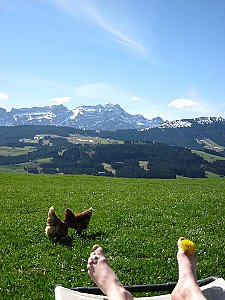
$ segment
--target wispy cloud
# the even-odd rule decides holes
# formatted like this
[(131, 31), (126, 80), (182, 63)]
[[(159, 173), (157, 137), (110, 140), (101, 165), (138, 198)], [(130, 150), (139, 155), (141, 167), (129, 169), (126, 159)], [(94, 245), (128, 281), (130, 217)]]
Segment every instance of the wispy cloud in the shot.
[(71, 97), (67, 96), (63, 96), (65, 97), (59, 97), (51, 98), (49, 101), (54, 104), (58, 105), (68, 103), (71, 99)]
[(179, 109), (189, 109), (200, 105), (195, 101), (191, 99), (180, 98), (182, 99), (177, 99), (171, 100), (173, 101), (168, 104), (168, 107), (171, 107)]
[(107, 15), (103, 13), (103, 11), (95, 5), (93, 1), (79, 0), (73, 1), (75, 0), (51, 0), (60, 6), (63, 10), (72, 15), (76, 17), (87, 21), (93, 24), (99, 28), (110, 34), (113, 39), (124, 46), (128, 50), (130, 50), (142, 56), (146, 56), (149, 54), (149, 50), (140, 42), (133, 38), (131, 33), (129, 33), (129, 28), (122, 29), (118, 22), (117, 23), (115, 19), (111, 19), (112, 16), (110, 11)]
[(90, 9), (90, 6), (85, 5), (85, 11), (88, 15), (91, 18), (88, 18), (98, 26), (112, 35), (116, 41), (122, 44), (128, 48), (140, 54), (145, 55), (149, 52), (148, 51), (146, 47), (132, 38), (132, 37), (122, 31), (116, 25), (109, 22), (96, 10), (98, 9)]
[(89, 98), (90, 100), (90, 98), (103, 101), (105, 103), (109, 101), (115, 102), (116, 103), (120, 103), (131, 100), (133, 102), (142, 100), (140, 99), (142, 98), (133, 94), (132, 91), (128, 91), (118, 86), (109, 84), (107, 83), (92, 83), (90, 84), (86, 84), (79, 86), (78, 85), (75, 89), (75, 94), (80, 97)]

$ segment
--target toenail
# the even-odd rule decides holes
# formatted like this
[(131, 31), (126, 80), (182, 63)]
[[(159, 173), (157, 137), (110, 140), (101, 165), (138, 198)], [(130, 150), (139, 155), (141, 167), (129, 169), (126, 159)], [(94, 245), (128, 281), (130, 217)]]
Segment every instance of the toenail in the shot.
[(101, 257), (98, 255), (94, 255), (93, 258), (94, 261), (99, 261), (97, 260)]

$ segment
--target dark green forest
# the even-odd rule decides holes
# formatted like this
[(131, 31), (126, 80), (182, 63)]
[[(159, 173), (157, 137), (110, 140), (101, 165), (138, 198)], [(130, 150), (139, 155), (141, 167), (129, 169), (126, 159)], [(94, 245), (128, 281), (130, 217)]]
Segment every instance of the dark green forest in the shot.
[[(110, 176), (123, 177), (162, 178), (174, 178), (178, 175), (188, 177), (205, 177), (205, 170), (203, 167), (204, 159), (187, 149), (179, 148), (157, 143), (141, 143), (135, 144), (131, 143), (108, 145), (72, 145), (70, 146), (66, 143), (64, 151), (62, 151), (63, 145), (61, 140), (60, 147), (54, 146), (46, 146), (39, 144), (36, 151), (30, 152), (27, 154), (15, 156), (0, 156), (0, 165), (4, 165), (17, 164), (44, 158), (51, 157), (51, 162), (40, 164), (42, 173), (48, 173), (81, 174)], [(109, 164), (115, 172), (108, 171), (104, 168), (104, 164)], [(146, 161), (146, 169), (140, 166), (139, 161)], [(27, 170), (29, 172), (38, 173), (37, 169), (32, 168)]]
[[(175, 178), (178, 176), (194, 178), (203, 178), (207, 177), (207, 172), (211, 172), (221, 176), (225, 176), (225, 160), (218, 160), (211, 162), (206, 161), (204, 158), (192, 152), (191, 148), (167, 145), (168, 144), (148, 140), (144, 141), (133, 139), (127, 135), (127, 140), (122, 143), (108, 144), (94, 143), (96, 144), (72, 144), (66, 138), (73, 134), (78, 133), (84, 136), (94, 132), (78, 130), (72, 128), (49, 126), (19, 126), (15, 127), (0, 127), (0, 145), (15, 147), (22, 147), (35, 144), (32, 142), (24, 142), (24, 138), (33, 139), (36, 134), (45, 134), (44, 138), (40, 139), (35, 145), (35, 151), (30, 151), (29, 153), (16, 156), (0, 156), (0, 165), (14, 165), (49, 158), (48, 162), (40, 163), (38, 167), (24, 167), (28, 173), (60, 174), (83, 174), (101, 176), (126, 177), (135, 178)], [(99, 132), (98, 133), (107, 138), (111, 134), (122, 139), (122, 132), (109, 132), (107, 136)], [(206, 152), (213, 154), (218, 154), (214, 151), (205, 149)], [(219, 156), (223, 156), (223, 152), (220, 152)], [(46, 139), (48, 143), (43, 143)], [(128, 133), (126, 130), (123, 134)]]

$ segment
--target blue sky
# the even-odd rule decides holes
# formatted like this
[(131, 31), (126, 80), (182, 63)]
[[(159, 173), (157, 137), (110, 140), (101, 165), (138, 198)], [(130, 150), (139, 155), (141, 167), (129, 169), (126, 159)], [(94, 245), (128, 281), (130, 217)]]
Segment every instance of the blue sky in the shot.
[(219, 0), (27, 0), (0, 0), (0, 106), (8, 111), (14, 108), (62, 104), (71, 109), (81, 105), (118, 104), (130, 114), (141, 114), (149, 119), (159, 116), (166, 120), (204, 116), (225, 116), (225, 0)]

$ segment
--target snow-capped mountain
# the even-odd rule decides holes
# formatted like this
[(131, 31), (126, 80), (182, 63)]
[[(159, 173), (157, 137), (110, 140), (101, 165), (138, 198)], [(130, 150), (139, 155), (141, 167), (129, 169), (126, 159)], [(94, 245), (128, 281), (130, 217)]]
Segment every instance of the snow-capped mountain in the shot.
[(141, 115), (133, 115), (129, 114), (124, 110), (117, 104), (116, 105), (110, 104), (103, 105), (89, 106), (81, 106), (73, 110), (72, 109), (73, 115), (71, 118), (71, 123), (72, 121), (74, 127), (81, 129), (107, 130), (132, 129), (140, 129), (150, 127), (155, 127), (163, 123), (162, 119), (158, 117), (151, 120), (145, 118)]
[(75, 109), (70, 110), (62, 105), (58, 105), (39, 107), (12, 109), (9, 113), (4, 109), (0, 108), (0, 126), (32, 125), (45, 125), (68, 126), (80, 129), (91, 130), (109, 130), (132, 129), (142, 129), (155, 127), (163, 123), (163, 120), (159, 117), (150, 120), (145, 118), (141, 115), (132, 115), (123, 110), (117, 103), (116, 105), (110, 104), (103, 105), (89, 106), (80, 106)]
[(58, 126), (62, 125), (62, 126), (68, 122), (70, 122), (70, 117), (72, 116), (72, 112), (62, 105), (52, 105), (54, 106), (38, 107), (26, 108), (14, 109), (14, 108), (8, 113), (13, 116), (14, 122), (15, 123), (11, 125), (54, 125)]
[(44, 125), (67, 126), (84, 130), (110, 130), (133, 129), (145, 130), (157, 127), (162, 129), (167, 128), (177, 128), (192, 127), (196, 125), (219, 123), (225, 123), (225, 119), (221, 117), (200, 117), (192, 119), (183, 119), (172, 121), (164, 121), (159, 117), (151, 119), (144, 118), (142, 115), (131, 115), (124, 110), (117, 104), (105, 104), (107, 105), (85, 106), (80, 106), (74, 109), (70, 110), (66, 107), (62, 105), (55, 105), (51, 106), (13, 109), (9, 112), (2, 108), (0, 108), (0, 126), (34, 125)]
[(156, 127), (161, 128), (176, 128), (191, 127), (194, 125), (200, 125), (217, 123), (221, 122), (225, 123), (225, 119), (221, 117), (197, 117), (199, 118), (187, 119), (183, 119), (172, 121), (166, 121), (158, 126)]

